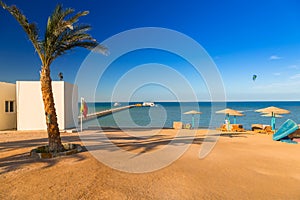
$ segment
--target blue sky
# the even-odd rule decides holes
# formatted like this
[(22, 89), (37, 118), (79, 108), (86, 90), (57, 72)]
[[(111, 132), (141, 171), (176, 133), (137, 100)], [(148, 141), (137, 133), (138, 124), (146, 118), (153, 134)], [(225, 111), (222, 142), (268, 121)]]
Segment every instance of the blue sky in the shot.
[[(98, 0), (76, 1), (37, 1), (6, 0), (7, 5), (16, 4), (30, 20), (36, 22), (43, 32), (48, 16), (59, 2), (66, 7), (72, 7), (77, 11), (90, 10), (90, 15), (81, 18), (81, 22), (91, 24), (93, 28), (90, 33), (100, 42), (120, 32), (135, 28), (146, 27), (162, 27), (178, 31), (194, 39), (206, 50), (216, 64), (224, 83), (227, 99), (231, 101), (238, 100), (300, 100), (300, 2), (296, 0), (283, 0), (257, 1), (253, 0), (209, 1), (187, 1), (132, 0), (124, 1), (120, 0), (102, 1)], [(18, 80), (39, 80), (40, 62), (24, 32), (15, 20), (4, 10), (0, 9), (0, 44), (0, 81), (11, 82)], [(104, 75), (96, 91), (96, 101), (110, 101), (111, 92), (122, 75), (138, 64), (145, 64), (153, 62), (160, 62), (167, 65), (183, 74), (196, 92), (199, 100), (209, 100), (203, 79), (200, 75), (196, 74), (188, 63), (184, 63), (174, 56), (164, 53), (159, 54), (155, 51), (145, 51), (143, 55), (138, 56), (133, 53), (128, 55), (127, 59), (120, 58)], [(90, 51), (82, 49), (78, 49), (58, 59), (52, 66), (52, 78), (56, 81), (58, 72), (63, 72), (65, 81), (73, 83), (79, 68)], [(174, 100), (174, 95), (166, 88), (160, 87), (154, 84), (139, 88), (130, 100)], [(84, 88), (84, 92), (79, 92), (88, 99), (92, 97), (93, 89)], [(123, 101), (127, 94), (126, 90), (113, 100)], [(254, 73), (258, 76), (255, 82), (251, 79)], [(146, 79), (149, 74), (140, 74), (140, 77)], [(149, 59), (149, 52), (153, 60)], [(126, 83), (122, 86), (126, 89)]]

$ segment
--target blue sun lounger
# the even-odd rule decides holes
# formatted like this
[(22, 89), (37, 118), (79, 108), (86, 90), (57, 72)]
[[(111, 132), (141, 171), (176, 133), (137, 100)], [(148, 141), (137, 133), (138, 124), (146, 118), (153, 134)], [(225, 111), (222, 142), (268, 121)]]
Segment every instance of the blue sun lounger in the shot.
[(293, 120), (289, 119), (283, 123), (278, 130), (274, 133), (273, 138), (273, 140), (296, 144), (298, 142), (292, 141), (289, 137), (288, 139), (288, 135), (292, 133), (298, 129), (299, 128), (298, 126)]

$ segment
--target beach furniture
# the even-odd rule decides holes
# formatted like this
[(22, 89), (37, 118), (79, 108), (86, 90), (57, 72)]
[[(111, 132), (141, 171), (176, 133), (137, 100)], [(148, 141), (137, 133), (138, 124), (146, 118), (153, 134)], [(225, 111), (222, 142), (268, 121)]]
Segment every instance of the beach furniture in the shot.
[(256, 132), (257, 133), (269, 134), (273, 134), (275, 132), (271, 129), (273, 128), (269, 125), (259, 124), (252, 124), (251, 127), (252, 131)]
[(230, 123), (229, 128), (228, 130), (228, 125), (226, 124), (222, 124), (219, 129), (218, 127), (217, 130), (219, 130), (223, 132), (230, 132), (228, 131), (235, 132), (243, 132), (245, 131), (242, 124), (231, 124)]
[(292, 140), (298, 143), (300, 143), (300, 138), (293, 138)]
[(264, 128), (264, 132), (269, 135), (270, 134), (274, 134), (274, 131), (273, 131), (271, 126), (267, 126)]
[(236, 116), (241, 116), (245, 115), (240, 112), (239, 111), (228, 108), (222, 110), (216, 111), (216, 113), (221, 114), (225, 114), (226, 116), (226, 120), (230, 121), (229, 120), (229, 116), (234, 116), (234, 119), (233, 124), (236, 124)]
[(298, 126), (293, 120), (289, 119), (287, 120), (286, 120), (274, 134), (273, 136), (273, 140), (285, 142), (289, 143), (293, 143), (289, 136), (289, 135), (293, 133), (300, 128)]
[(251, 126), (251, 130), (254, 131), (258, 131), (263, 130), (263, 124), (252, 124)]
[(198, 114), (202, 114), (202, 112), (194, 110), (190, 110), (192, 111), (188, 111), (182, 114), (191, 115), (192, 115), (192, 121), (191, 128), (194, 128), (195, 126), (195, 122), (194, 115)]
[(183, 129), (191, 129), (192, 127), (193, 126), (189, 123), (183, 125)]
[(222, 124), (219, 128), (216, 129), (219, 130), (223, 132), (227, 131), (227, 125), (226, 124)]
[(174, 120), (173, 125), (173, 129), (182, 129), (183, 127), (183, 123), (181, 122), (175, 122)]
[(295, 139), (296, 138), (300, 139), (300, 130), (298, 127), (298, 129), (287, 136), (291, 139)]
[(236, 132), (244, 132), (245, 131), (242, 124), (232, 124), (231, 127), (231, 131)]
[(228, 125), (226, 124), (220, 124), (222, 125), (218, 128), (215, 129), (218, 130), (222, 132), (226, 132), (230, 130), (228, 130)]
[(271, 124), (272, 130), (275, 130), (275, 119), (277, 114), (289, 114), (290, 112), (290, 111), (280, 108), (272, 106), (270, 107), (269, 107), (261, 109), (255, 110), (255, 112), (260, 112), (268, 115), (263, 115), (265, 116), (269, 116), (273, 117), (271, 119)]

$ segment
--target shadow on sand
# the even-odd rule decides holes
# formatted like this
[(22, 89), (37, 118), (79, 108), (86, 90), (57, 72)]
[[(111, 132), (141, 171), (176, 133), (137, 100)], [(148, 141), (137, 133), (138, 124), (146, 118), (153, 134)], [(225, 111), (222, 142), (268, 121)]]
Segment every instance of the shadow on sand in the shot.
[[(136, 128), (118, 129), (114, 128), (106, 128), (98, 131), (94, 130), (93, 134), (81, 135), (84, 137), (82, 139), (85, 141), (86, 149), (91, 150), (99, 150), (116, 151), (115, 146), (127, 151), (134, 151), (142, 153), (146, 153), (159, 148), (160, 146), (171, 145), (193, 144), (200, 145), (206, 142), (216, 142), (216, 140), (219, 136), (224, 137), (236, 138), (237, 137), (248, 137), (243, 133), (223, 133), (217, 132), (217, 130), (215, 134), (210, 134), (208, 139), (206, 134), (201, 135), (197, 134), (195, 136), (191, 133), (191, 135), (187, 135), (174, 137), (175, 136), (169, 135), (157, 134), (146, 137), (135, 137), (126, 133), (127, 131), (132, 132), (136, 132), (140, 131), (145, 132), (154, 130), (149, 128), (142, 129)], [(194, 130), (187, 130), (192, 131)]]
[[(126, 134), (127, 131), (132, 132), (145, 132), (155, 130), (148, 128), (144, 129), (136, 128), (121, 129), (117, 128), (107, 128), (100, 130), (92, 130), (92, 133), (97, 135), (97, 140), (101, 142), (101, 145), (94, 145), (83, 146), (83, 151), (104, 149), (110, 151), (115, 151), (115, 146), (123, 149), (127, 151), (136, 151), (140, 154), (149, 152), (165, 145), (172, 145), (193, 144), (200, 145), (204, 142), (215, 142), (215, 139), (206, 138), (205, 134), (201, 135), (191, 136), (188, 135), (176, 137), (169, 135), (158, 134), (145, 137), (136, 137)], [(8, 142), (2, 142), (0, 146), (0, 152), (3, 156), (0, 156), (0, 174), (3, 174), (7, 172), (17, 170), (27, 166), (33, 163), (41, 163), (44, 168), (50, 167), (58, 163), (62, 159), (75, 159), (75, 161), (80, 161), (86, 158), (80, 153), (75, 154), (68, 156), (60, 157), (49, 159), (43, 159), (33, 158), (29, 156), (29, 152), (36, 147), (47, 144), (48, 138), (43, 138), (26, 140), (20, 140)], [(219, 136), (224, 137), (248, 137), (244, 134), (230, 133), (222, 133), (221, 135), (217, 133), (208, 136), (217, 137)], [(79, 143), (81, 138), (80, 139), (77, 135), (61, 136), (63, 142), (75, 142)], [(80, 133), (84, 136), (84, 141), (94, 141), (95, 137), (84, 133)], [(16, 150), (16, 154), (12, 152)]]
[[(23, 168), (28, 166), (33, 163), (41, 163), (44, 168), (50, 167), (54, 165), (60, 161), (63, 157), (59, 157), (50, 159), (42, 159), (34, 158), (30, 157), (30, 151), (35, 148), (39, 146), (46, 145), (48, 141), (48, 138), (38, 138), (40, 139), (20, 140), (13, 141), (7, 142), (1, 142), (0, 149), (0, 175), (5, 173)], [(78, 136), (62, 136), (62, 142), (78, 142), (80, 141)], [(71, 156), (67, 156), (64, 158), (70, 158), (70, 157), (74, 158), (78, 161), (85, 159), (81, 154), (75, 154)]]

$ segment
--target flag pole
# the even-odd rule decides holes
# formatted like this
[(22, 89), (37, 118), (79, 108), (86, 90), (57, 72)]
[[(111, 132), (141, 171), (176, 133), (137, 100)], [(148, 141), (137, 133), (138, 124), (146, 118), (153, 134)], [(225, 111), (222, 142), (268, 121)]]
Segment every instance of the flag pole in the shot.
[(81, 115), (80, 117), (81, 121), (80, 125), (81, 123), (81, 129), (80, 129), (82, 133), (82, 129), (84, 128), (82, 128), (83, 114), (83, 109), (82, 111), (83, 103), (83, 99), (81, 96), (81, 105), (80, 109), (81, 107), (80, 111)]
[(82, 119), (83, 121), (82, 112), (81, 115), (81, 133), (83, 128), (82, 127)]

